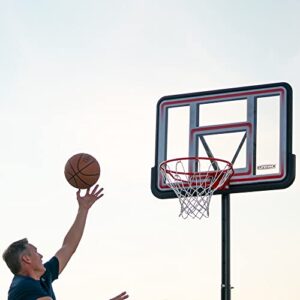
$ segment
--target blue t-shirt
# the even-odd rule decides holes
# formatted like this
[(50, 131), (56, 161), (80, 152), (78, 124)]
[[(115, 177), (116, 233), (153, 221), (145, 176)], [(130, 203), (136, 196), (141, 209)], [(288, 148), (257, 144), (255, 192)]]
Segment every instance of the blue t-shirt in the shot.
[(46, 269), (45, 273), (41, 276), (40, 280), (36, 280), (28, 276), (16, 275), (14, 277), (8, 292), (8, 300), (35, 300), (38, 298), (47, 296), (53, 298), (51, 299), (56, 300), (56, 298), (52, 286), (52, 282), (58, 278), (59, 268), (59, 263), (57, 258), (53, 256), (53, 258), (44, 264)]

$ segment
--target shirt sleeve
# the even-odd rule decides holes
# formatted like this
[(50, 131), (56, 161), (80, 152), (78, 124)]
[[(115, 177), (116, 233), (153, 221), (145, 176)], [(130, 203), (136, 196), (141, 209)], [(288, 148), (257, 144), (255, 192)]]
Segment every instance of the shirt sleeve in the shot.
[(11, 288), (9, 291), (8, 300), (35, 300), (38, 298), (44, 297), (48, 296), (48, 295), (45, 290), (44, 291), (39, 282), (39, 281), (31, 279), (32, 278), (22, 278), (15, 287)]
[(46, 281), (51, 282), (52, 282), (58, 278), (59, 272), (59, 262), (57, 258), (57, 257), (54, 256), (44, 265), (46, 269), (46, 271), (44, 275), (42, 276)]

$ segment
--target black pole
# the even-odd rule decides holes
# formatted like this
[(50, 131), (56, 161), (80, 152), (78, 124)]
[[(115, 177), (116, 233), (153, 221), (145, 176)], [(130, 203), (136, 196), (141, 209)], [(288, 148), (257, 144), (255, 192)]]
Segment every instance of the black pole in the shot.
[(222, 275), (221, 296), (221, 300), (230, 300), (231, 298), (230, 272), (230, 195), (228, 194), (223, 194), (222, 197)]

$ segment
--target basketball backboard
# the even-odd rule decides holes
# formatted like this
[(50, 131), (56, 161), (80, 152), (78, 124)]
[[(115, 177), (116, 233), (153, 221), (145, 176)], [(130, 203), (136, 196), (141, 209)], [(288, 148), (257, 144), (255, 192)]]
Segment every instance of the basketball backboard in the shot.
[[(159, 169), (160, 164), (166, 160), (187, 157), (206, 157), (223, 159), (233, 163), (234, 174), (231, 179), (226, 193), (232, 193), (278, 189), (286, 188), (291, 185), (295, 177), (295, 157), (292, 153), (292, 87), (286, 82), (227, 89), (161, 97), (157, 104), (155, 160), (155, 165), (152, 169), (151, 180), (151, 188), (154, 195), (159, 198), (173, 198), (177, 196), (164, 181)], [(188, 164), (187, 169), (196, 168)], [(222, 193), (221, 190), (214, 193)]]

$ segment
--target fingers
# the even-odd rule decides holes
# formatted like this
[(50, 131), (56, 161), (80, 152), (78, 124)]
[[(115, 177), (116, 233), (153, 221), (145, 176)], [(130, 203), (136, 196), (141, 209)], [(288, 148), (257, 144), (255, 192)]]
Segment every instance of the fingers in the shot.
[[(98, 189), (99, 185), (98, 184), (96, 185), (95, 186), (93, 189), (91, 194), (95, 194), (96, 190)], [(89, 190), (89, 189), (88, 188), (88, 190)]]
[[(99, 185), (97, 185), (99, 184), (95, 185), (91, 193), (90, 190), (91, 187), (88, 187), (85, 192), (85, 195), (95, 195), (99, 194), (98, 195), (102, 193), (103, 189), (104, 188), (100, 188), (98, 191)], [(80, 196), (81, 190), (82, 189), (78, 189), (77, 193), (75, 193), (79, 196)]]
[(97, 184), (93, 189), (90, 195), (91, 195), (97, 198), (98, 199), (102, 197), (103, 196), (102, 191), (103, 193), (103, 188), (100, 188), (99, 190), (99, 185)]
[(100, 188), (99, 190), (99, 185), (98, 184), (96, 185), (95, 186), (92, 191), (91, 194), (93, 195), (100, 194), (103, 190), (103, 188)]
[(129, 298), (129, 294), (128, 296), (127, 292), (123, 291), (125, 292), (123, 292), (117, 296), (113, 298), (109, 299), (112, 300), (123, 300)]
[(102, 197), (103, 195), (102, 190), (103, 192), (103, 188), (101, 189), (93, 195), (96, 196), (98, 198)]
[[(90, 187), (88, 187), (85, 192), (85, 196), (88, 195), (90, 191)], [(81, 197), (81, 189), (78, 189), (77, 193), (76, 193), (78, 197)]]
[(81, 191), (80, 188), (77, 192), (77, 200), (78, 200), (80, 205), (86, 205), (90, 206), (104, 195), (103, 192), (104, 189), (103, 188), (99, 188), (99, 186), (98, 184), (91, 188), (87, 188), (84, 195), (82, 196), (80, 195)]

